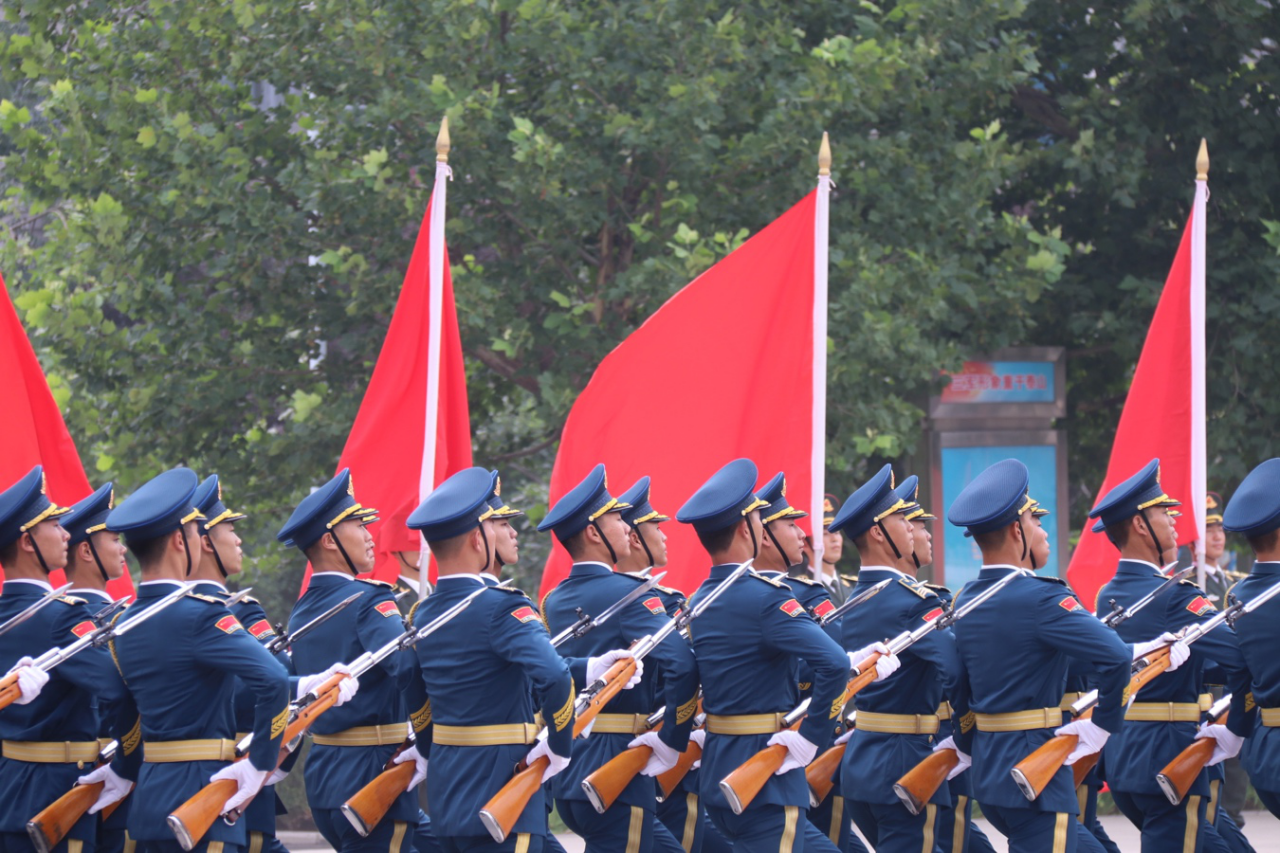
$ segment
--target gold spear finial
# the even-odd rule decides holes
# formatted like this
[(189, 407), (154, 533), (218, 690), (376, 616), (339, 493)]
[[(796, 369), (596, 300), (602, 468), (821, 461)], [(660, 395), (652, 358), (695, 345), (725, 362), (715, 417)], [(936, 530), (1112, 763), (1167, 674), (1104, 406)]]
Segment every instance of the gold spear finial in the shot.
[(446, 115), (442, 120), (436, 143), (437, 162), (448, 163), (448, 156), (451, 146), (448, 119)]
[(1199, 181), (1207, 181), (1209, 168), (1209, 160), (1206, 140), (1202, 137), (1196, 161), (1197, 174), (1196, 179)]
[(824, 131), (818, 155), (819, 176), (829, 176), (832, 159), (828, 133)]

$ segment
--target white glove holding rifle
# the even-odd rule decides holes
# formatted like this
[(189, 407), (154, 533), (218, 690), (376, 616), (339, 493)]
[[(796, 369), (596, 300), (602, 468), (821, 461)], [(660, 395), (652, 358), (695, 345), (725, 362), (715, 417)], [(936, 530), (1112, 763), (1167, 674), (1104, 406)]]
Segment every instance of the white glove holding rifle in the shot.
[(957, 765), (949, 772), (947, 777), (948, 781), (954, 778), (967, 769), (972, 765), (972, 757), (959, 749), (952, 736), (948, 737), (936, 744), (933, 749), (934, 752), (945, 749), (950, 749), (955, 751), (959, 761)]
[(1168, 632), (1164, 632), (1154, 640), (1133, 644), (1133, 660), (1136, 660), (1168, 646), (1170, 653), (1170, 664), (1166, 671), (1171, 673), (1190, 658), (1189, 646), (1175, 634)]

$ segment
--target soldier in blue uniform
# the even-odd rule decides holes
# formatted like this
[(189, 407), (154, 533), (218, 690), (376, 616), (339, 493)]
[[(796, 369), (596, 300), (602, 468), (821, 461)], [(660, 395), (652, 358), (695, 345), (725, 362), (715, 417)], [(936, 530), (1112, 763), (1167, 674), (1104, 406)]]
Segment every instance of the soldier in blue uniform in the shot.
[[(672, 767), (686, 747), (697, 707), (698, 669), (692, 651), (682, 636), (673, 633), (648, 655), (640, 684), (610, 701), (596, 718), (590, 737), (573, 743), (573, 765), (553, 784), (558, 811), (568, 827), (585, 839), (588, 853), (609, 853), (623, 849), (680, 851), (681, 846), (663, 824), (655, 820), (656, 789), (653, 777)], [(641, 580), (613, 569), (620, 558), (629, 554), (631, 529), (620, 515), (628, 506), (609, 495), (604, 466), (600, 464), (554, 505), (537, 529), (553, 532), (575, 562), (567, 578), (542, 599), (542, 614), (552, 634), (576, 622), (578, 609), (596, 615), (627, 594)], [(581, 659), (626, 647), (661, 628), (669, 620), (662, 599), (655, 594), (628, 605), (605, 624), (558, 647), (560, 654)], [(581, 786), (582, 779), (627, 748), (642, 745), (653, 748), (652, 758), (603, 815), (596, 812)], [(661, 731), (647, 731), (644, 719), (661, 706), (666, 706)], [(574, 679), (591, 677), (574, 667)]]
[[(119, 534), (106, 529), (106, 519), (114, 504), (114, 484), (109, 482), (72, 506), (70, 512), (60, 519), (69, 536), (66, 578), (73, 585), (69, 595), (85, 600), (84, 618), (99, 626), (108, 621), (108, 607), (112, 600), (106, 589), (107, 582), (121, 578), (127, 569), (125, 560), (126, 548)], [(126, 799), (98, 826), (97, 853), (116, 853), (125, 849), (127, 842), (127, 821), (130, 801)], [(121, 721), (118, 714), (124, 709), (120, 701), (110, 702), (100, 697), (95, 697), (99, 721), (99, 741), (102, 745), (121, 738), (125, 733), (119, 727), (132, 725), (133, 719)], [(113, 664), (110, 671), (117, 675)]]
[[(276, 537), (301, 549), (314, 569), (308, 587), (291, 612), (290, 625), (304, 625), (356, 592), (361, 596), (314, 631), (293, 644), (292, 661), (296, 674), (324, 679), (364, 653), (375, 651), (402, 635), (405, 629), (390, 583), (356, 578), (374, 567), (374, 546), (367, 525), (377, 520), (377, 510), (357, 503), (349, 470), (345, 469), (301, 502)], [(417, 679), (412, 651), (396, 651), (360, 677), (358, 694), (344, 705), (325, 713), (311, 728), (313, 743), (303, 770), (309, 804), (318, 829), (330, 845), (341, 851), (387, 851), (405, 853), (417, 845), (431, 843), (425, 836), (425, 817), (410, 790), (398, 797), (376, 828), (362, 838), (339, 811), (342, 804), (379, 774), (409, 732), (409, 691)], [(402, 754), (417, 761), (423, 771), (426, 763), (413, 749)], [(299, 696), (306, 685), (299, 683)]]
[(481, 574), (482, 579), (489, 585), (496, 586), (501, 582), (501, 571), (504, 566), (516, 564), (518, 557), (518, 534), (510, 520), (525, 516), (523, 511), (510, 507), (501, 496), (501, 480), (498, 470), (490, 471), (491, 490), (486, 503), (494, 510), (491, 517), (494, 534), (494, 558)]
[[(850, 657), (809, 616), (785, 584), (752, 573), (730, 586), (690, 627), (702, 678), (707, 731), (700, 775), (702, 804), (719, 832), (733, 844), (735, 853), (829, 851), (837, 848), (806, 818), (810, 795), (803, 770), (831, 740), (850, 667)], [(757, 558), (762, 535), (761, 512), (768, 505), (754, 493), (758, 471), (752, 461), (739, 458), (720, 469), (693, 494), (676, 515), (679, 522), (691, 524), (713, 563), (709, 577), (694, 594), (693, 600), (719, 586), (741, 562)], [(770, 743), (784, 745), (789, 753), (784, 763), (741, 814), (734, 813), (718, 782)], [(813, 671), (810, 713), (796, 730), (780, 731), (782, 717), (791, 710), (796, 693), (795, 658), (801, 657)]]
[[(1280, 600), (1273, 599), (1235, 624), (1242, 654), (1252, 675), (1250, 696), (1257, 710), (1250, 713), (1254, 727), (1242, 757), (1260, 800), (1273, 815), (1280, 817), (1280, 656), (1275, 653), (1280, 644)], [(1260, 463), (1240, 484), (1223, 514), (1223, 526), (1226, 531), (1244, 536), (1255, 554), (1255, 562), (1249, 575), (1233, 586), (1231, 592), (1239, 601), (1248, 602), (1280, 581), (1280, 459), (1273, 458)], [(1221, 726), (1204, 726), (1199, 735), (1221, 736)], [(1215, 751), (1212, 761), (1225, 759), (1231, 753), (1229, 748)]]
[[(29, 676), (18, 678), (23, 697), (0, 712), (0, 851), (28, 851), (32, 849), (24, 823), (67, 791), (97, 756), (99, 723), (95, 701), (120, 701), (125, 689), (105, 649), (87, 649), (43, 675), (28, 666)], [(51, 503), (45, 494), (43, 470), (38, 466), (0, 495), (0, 562), (4, 566), (5, 580), (0, 602), (0, 622), (4, 622), (51, 592), (48, 573), (66, 567), (68, 535), (58, 522), (69, 510)], [(66, 646), (93, 629), (83, 598), (59, 595), (58, 599), (0, 637), (0, 668), (7, 670), (56, 646)], [(57, 850), (78, 853), (95, 849), (98, 819), (88, 815), (75, 824)]]
[[(1227, 672), (1237, 695), (1228, 729), (1221, 732), (1220, 744), (1238, 751), (1246, 724), (1245, 702), (1248, 676), (1234, 632), (1224, 624), (1190, 647), (1190, 663), (1162, 675), (1143, 688), (1124, 714), (1125, 726), (1107, 742), (1104, 757), (1106, 777), (1117, 806), (1141, 830), (1143, 850), (1151, 853), (1199, 845), (1208, 829), (1205, 812), (1209, 794), (1208, 773), (1202, 772), (1182, 804), (1171, 806), (1155, 781), (1160, 770), (1195, 739), (1200, 717), (1205, 668), (1211, 660)], [(1159, 460), (1153, 460), (1103, 497), (1088, 515), (1098, 520), (1092, 530), (1105, 533), (1121, 554), (1114, 578), (1099, 591), (1098, 601), (1130, 606), (1165, 581), (1160, 568), (1176, 558), (1176, 535), (1170, 510), (1180, 504), (1165, 494), (1159, 482)], [(1174, 639), (1172, 632), (1212, 618), (1215, 608), (1194, 583), (1184, 581), (1117, 627), (1120, 639), (1130, 642), (1157, 635), (1166, 642)]]
[[(932, 850), (936, 841), (936, 807), (949, 803), (950, 791), (941, 787), (921, 815), (911, 815), (892, 792), (894, 782), (930, 754), (939, 726), (937, 711), (945, 696), (955, 696), (961, 669), (950, 631), (935, 631), (900, 655), (902, 669), (894, 677), (867, 687), (856, 697), (857, 725), (848, 743), (841, 771), (843, 788), (853, 819), (877, 853)], [(861, 564), (855, 595), (884, 580), (892, 581), (868, 606), (843, 619), (842, 637), (845, 648), (852, 650), (914, 629), (943, 612), (939, 596), (898, 567), (914, 554), (914, 526), (906, 517), (913, 505), (893, 489), (892, 469), (887, 465), (845, 500), (831, 527), (849, 537), (859, 552)], [(914, 492), (914, 477), (906, 489)]]
[[(1033, 511), (1037, 503), (1028, 495), (1029, 473), (1021, 462), (1008, 458), (989, 467), (967, 485), (949, 508), (948, 520), (974, 538), (984, 557), (979, 576), (956, 596), (957, 605), (1013, 572), (1022, 575), (955, 624), (954, 632), (965, 679), (958, 692), (969, 697), (972, 714), (962, 715), (955, 743), (962, 758), (961, 772), (972, 755), (973, 789), (986, 817), (1008, 838), (1010, 853), (1054, 853), (1094, 849), (1092, 838), (1073, 817), (1078, 809), (1071, 768), (1062, 767), (1035, 801), (1027, 801), (1009, 774), (1012, 767), (1060, 731), (1078, 735), (1081, 743), (1068, 759), (1072, 762), (1101, 748), (1109, 733), (1120, 728), (1132, 651), (1078, 603), (1059, 579), (1036, 577), (1031, 572), (1045, 565), (1049, 552), (1047, 535)], [(1084, 660), (1098, 675), (1099, 701), (1092, 718), (1061, 727), (1060, 701), (1065, 692), (1068, 658)]]
[[(176, 851), (181, 848), (166, 824), (166, 816), (212, 780), (233, 780), (238, 788), (222, 810), (234, 809), (258, 793), (273, 772), (288, 711), (288, 673), (247, 633), (219, 599), (191, 594), (110, 642), (111, 654), (128, 687), (140, 717), (125, 735), (116, 761), (91, 773), (81, 781), (103, 781), (106, 787), (93, 809), (98, 810), (124, 794), (120, 779), (136, 779), (127, 829), (140, 851)], [(135, 603), (117, 619), (127, 621), (159, 599), (183, 587), (198, 553), (197, 511), (191, 502), (199, 481), (191, 470), (179, 467), (155, 477), (107, 515), (107, 530), (121, 534), (141, 566), (142, 580)], [(253, 741), (247, 759), (233, 762), (236, 732), (232, 696), (238, 678), (254, 693)], [(241, 849), (248, 843), (245, 828), (217, 821), (195, 849), (202, 851)]]
[[(503, 844), (494, 842), (479, 818), (480, 809), (509, 781), (520, 760), (550, 759), (544, 782), (564, 770), (569, 763), (573, 723), (574, 684), (567, 665), (554, 650), (531, 601), (518, 590), (492, 587), (417, 648), (413, 726), (432, 761), (427, 790), (437, 837), (446, 853), (493, 851), (540, 853), (547, 834), (547, 812), (542, 791), (532, 797)], [(451, 476), (411, 514), (408, 525), (424, 534), (439, 570), (437, 590), (414, 610), (414, 626), (423, 627), (486, 583), (481, 575), (494, 561), (496, 543), (490, 472), (474, 467)], [(537, 740), (534, 696), (540, 697), (546, 735)]]

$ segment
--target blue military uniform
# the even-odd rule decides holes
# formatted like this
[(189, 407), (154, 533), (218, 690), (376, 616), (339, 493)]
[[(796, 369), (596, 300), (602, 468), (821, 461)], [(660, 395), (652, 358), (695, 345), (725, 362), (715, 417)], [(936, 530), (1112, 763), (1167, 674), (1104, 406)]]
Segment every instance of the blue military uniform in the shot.
[[(1071, 817), (1079, 810), (1071, 768), (1062, 767), (1035, 801), (1027, 801), (1010, 775), (1011, 768), (1050, 739), (1061, 722), (1060, 701), (1066, 689), (1068, 658), (1082, 660), (1098, 674), (1099, 701), (1092, 720), (1106, 731), (1117, 731), (1123, 715), (1122, 699), (1131, 661), (1130, 649), (1083, 608), (1060, 579), (1036, 577), (1015, 566), (987, 566), (956, 596), (957, 605), (1013, 572), (1027, 575), (1010, 583), (953, 627), (967, 684), (960, 691), (969, 696), (972, 715), (962, 717), (956, 745), (971, 756), (974, 793), (989, 820), (1008, 838), (1011, 853), (1062, 853), (1092, 843), (1083, 827)], [(1036, 504), (1028, 495), (1029, 474), (1023, 463), (1009, 458), (985, 469), (964, 489), (949, 509), (948, 520), (974, 536), (1021, 523), (1021, 515)]]
[[(1164, 766), (1193, 741), (1200, 722), (1205, 667), (1212, 661), (1231, 674), (1240, 687), (1229, 727), (1245, 734), (1246, 673), (1235, 633), (1223, 624), (1191, 646), (1191, 659), (1173, 672), (1164, 673), (1143, 688), (1124, 715), (1125, 724), (1106, 744), (1103, 757), (1107, 781), (1118, 807), (1141, 830), (1143, 850), (1153, 853), (1198, 844), (1205, 831), (1205, 811), (1209, 792), (1208, 772), (1201, 772), (1182, 804), (1171, 806), (1154, 779)], [(1138, 642), (1211, 619), (1216, 609), (1193, 582), (1184, 581), (1119, 625), (1116, 633), (1128, 643)], [(1094, 532), (1126, 523), (1132, 517), (1149, 510), (1164, 511), (1179, 504), (1164, 494), (1158, 479), (1159, 461), (1155, 460), (1109, 492), (1089, 514), (1099, 519)], [(1100, 589), (1098, 600), (1129, 607), (1166, 580), (1157, 564), (1121, 558), (1113, 579)], [(1205, 709), (1211, 698), (1204, 695)]]
[[(646, 731), (645, 719), (659, 707), (666, 706), (659, 738), (677, 753), (684, 752), (697, 708), (698, 668), (692, 652), (683, 637), (673, 633), (648, 654), (641, 683), (615, 696), (597, 717), (590, 737), (574, 741), (572, 765), (552, 782), (558, 809), (567, 826), (585, 838), (588, 851), (610, 851), (629, 848), (680, 851), (680, 845), (663, 824), (655, 820), (656, 788), (653, 778), (637, 774), (603, 815), (596, 812), (581, 785), (584, 778), (624, 750), (636, 736)], [(575, 562), (568, 577), (542, 599), (542, 614), (553, 635), (577, 621), (577, 610), (598, 614), (629, 593), (641, 580), (599, 562)], [(557, 649), (561, 655), (581, 661), (571, 667), (575, 680), (585, 684), (587, 658), (632, 645), (636, 641), (661, 629), (668, 620), (663, 600), (655, 594), (632, 603), (583, 637), (568, 640)], [(551, 530), (564, 543), (608, 512), (621, 512), (629, 507), (608, 494), (604, 465), (599, 465), (580, 483), (563, 496), (539, 525), (539, 531)]]
[[(411, 846), (406, 840), (422, 818), (415, 794), (405, 791), (391, 806), (384, 819), (366, 838), (359, 835), (339, 810), (342, 804), (378, 775), (408, 734), (410, 711), (406, 694), (415, 679), (412, 652), (404, 651), (393, 653), (360, 677), (359, 693), (349, 701), (326, 712), (310, 727), (314, 742), (303, 767), (307, 796), (317, 828), (332, 847), (344, 851), (407, 851)], [(343, 551), (350, 572), (314, 572), (308, 586), (291, 613), (290, 624), (304, 625), (358, 591), (361, 597), (327, 621), (320, 629), (294, 642), (292, 650), (293, 669), (298, 676), (322, 673), (335, 663), (351, 662), (366, 652), (373, 652), (402, 635), (405, 629), (390, 583), (356, 579), (354, 565)], [(366, 525), (376, 520), (376, 510), (357, 503), (348, 469), (344, 470), (301, 502), (276, 537), (305, 551), (340, 523), (350, 519)]]
[[(847, 655), (807, 614), (786, 585), (752, 573), (730, 587), (690, 626), (701, 673), (708, 732), (701, 767), (701, 799), (713, 824), (738, 853), (785, 850), (797, 853), (834, 849), (834, 845), (805, 818), (810, 796), (802, 767), (772, 777), (741, 815), (735, 815), (717, 783), (767, 745), (795, 699), (795, 657), (802, 657), (814, 672), (810, 712), (797, 731), (820, 749), (830, 743), (850, 667)], [(740, 459), (726, 465), (706, 482), (677, 513), (677, 518), (707, 536), (735, 525), (766, 505), (753, 491), (758, 469), (750, 460)], [(730, 564), (711, 567), (709, 577), (694, 594), (693, 601), (720, 585), (737, 567)]]
[[(253, 741), (247, 759), (259, 770), (274, 769), (288, 712), (288, 677), (283, 667), (270, 657), (217, 598), (191, 594), (112, 641), (111, 652), (140, 712), (139, 728), (126, 734), (122, 744), (127, 755), (117, 761), (125, 778), (136, 778), (128, 824), (129, 834), (143, 851), (175, 851), (180, 849), (166, 823), (166, 816), (209, 782), (210, 777), (233, 759), (236, 730), (233, 697), (238, 678), (254, 693)], [(169, 535), (199, 515), (192, 502), (198, 479), (189, 469), (178, 468), (155, 477), (109, 514), (106, 527), (134, 543)], [(216, 822), (196, 849), (223, 850), (247, 846), (246, 827)], [(142, 582), (135, 603), (119, 617), (124, 623), (182, 585), (178, 580)], [(135, 748), (140, 733), (143, 749)]]
[[(937, 711), (944, 698), (957, 692), (960, 666), (953, 637), (949, 631), (934, 631), (900, 655), (901, 667), (890, 679), (868, 685), (856, 696), (857, 725), (845, 753), (841, 771), (843, 789), (854, 820), (878, 853), (932, 849), (935, 840), (937, 807), (950, 801), (949, 791), (941, 786), (921, 815), (912, 815), (893, 794), (893, 784), (932, 752), (939, 724)], [(943, 613), (942, 601), (927, 587), (893, 567), (863, 564), (854, 593), (859, 594), (885, 579), (892, 582), (871, 603), (842, 620), (842, 639), (845, 650), (853, 651), (914, 629)], [(891, 467), (887, 465), (845, 501), (830, 528), (857, 540), (890, 515), (908, 512), (913, 505), (894, 490)]]
[[(478, 816), (481, 809), (512, 777), (513, 769), (526, 757), (536, 736), (534, 696), (539, 696), (550, 749), (558, 755), (569, 756), (572, 740), (574, 689), (568, 666), (552, 648), (543, 623), (524, 594), (514, 589), (490, 588), (417, 648), (418, 696), (424, 700), (412, 716), (421, 743), (429, 742), (428, 797), (438, 838), (446, 851), (542, 851), (547, 830), (546, 809), (542, 788), (530, 800), (502, 844), (494, 842)], [(410, 516), (409, 526), (420, 531), (429, 543), (442, 542), (483, 527), (495, 509), (487, 504), (490, 482), (488, 471), (471, 467), (450, 477)], [(482, 575), (441, 575), (436, 591), (415, 608), (414, 627), (424, 627), (486, 583)]]

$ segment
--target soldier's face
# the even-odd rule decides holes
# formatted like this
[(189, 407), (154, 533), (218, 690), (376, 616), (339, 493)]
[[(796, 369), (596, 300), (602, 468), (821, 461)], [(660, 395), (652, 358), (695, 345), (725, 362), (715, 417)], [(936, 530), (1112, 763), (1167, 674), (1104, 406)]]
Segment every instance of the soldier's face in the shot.
[(212, 527), (206, 535), (212, 546), (216, 549), (223, 568), (227, 572), (228, 576), (241, 573), (243, 560), (241, 546), (241, 540), (235, 532), (233, 522), (222, 522)]
[(333, 528), (332, 535), (340, 541), (342, 547), (353, 563), (358, 574), (372, 570), (374, 562), (374, 540), (367, 527), (355, 519), (346, 519)]
[(914, 543), (914, 524), (906, 519), (906, 513), (898, 512), (884, 520), (885, 528), (891, 536), (903, 558), (907, 559), (913, 553)]
[(664, 567), (668, 564), (667, 539), (665, 534), (660, 528), (660, 522), (654, 521), (642, 522), (635, 531), (634, 535), (644, 538), (644, 543), (648, 546), (649, 552), (652, 556), (654, 569)]
[(1050, 555), (1050, 548), (1048, 538), (1048, 531), (1043, 527), (1041, 517), (1033, 515), (1030, 509), (1023, 516), (1023, 528), (1028, 538), (1029, 552), (1034, 558), (1036, 567), (1042, 568), (1046, 565)]
[(1206, 526), (1206, 540), (1205, 554), (1207, 559), (1216, 563), (1222, 556), (1225, 551), (1226, 537), (1222, 523), (1216, 523)]
[(630, 555), (631, 551), (629, 535), (630, 527), (623, 519), (620, 512), (608, 512), (597, 521), (601, 531), (614, 550), (617, 559)]
[(495, 520), (493, 523), (495, 552), (500, 560), (506, 565), (514, 565), (518, 559), (518, 533), (508, 520)]
[(54, 518), (44, 520), (28, 531), (49, 569), (64, 569), (67, 563), (69, 535), (62, 527), (58, 520)]
[(921, 520), (913, 520), (911, 523), (913, 527), (913, 542), (916, 556), (921, 566), (930, 565), (932, 561), (931, 535), (925, 522)]
[(824, 552), (823, 557), (823, 562), (831, 564), (838, 563), (842, 556), (844, 540), (843, 534), (840, 532), (833, 533), (824, 528), (823, 537)]
[(783, 558), (788, 565), (794, 565), (798, 562), (803, 550), (805, 534), (802, 528), (792, 519), (781, 519), (770, 524), (770, 529), (780, 544)]
[[(123, 575), (127, 567), (125, 556), (127, 550), (119, 534), (114, 532), (104, 530), (90, 535), (102, 565), (110, 579), (116, 579)], [(88, 558), (92, 563), (92, 552)]]

